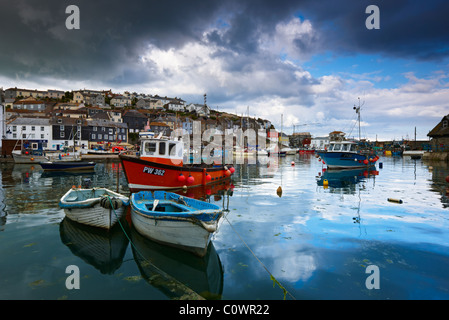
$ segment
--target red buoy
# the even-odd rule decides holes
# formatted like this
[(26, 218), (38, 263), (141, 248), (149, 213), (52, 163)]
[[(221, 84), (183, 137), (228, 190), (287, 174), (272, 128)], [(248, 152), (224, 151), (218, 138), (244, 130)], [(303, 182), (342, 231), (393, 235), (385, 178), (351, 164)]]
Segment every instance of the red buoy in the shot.
[(231, 175), (231, 171), (230, 170), (226, 170), (225, 173), (225, 175), (229, 177)]
[(187, 179), (187, 183), (191, 184), (194, 183), (194, 177), (193, 177), (190, 175)]
[(186, 180), (185, 176), (181, 173), (177, 178), (178, 182), (182, 182), (181, 183), (185, 181)]
[(211, 180), (211, 176), (210, 175), (206, 173), (206, 177), (205, 177), (207, 181), (210, 181)]
[(232, 167), (229, 169), (231, 173), (234, 173), (235, 172), (235, 168), (233, 167)]
[(368, 164), (368, 160), (366, 158), (363, 162), (365, 165)]

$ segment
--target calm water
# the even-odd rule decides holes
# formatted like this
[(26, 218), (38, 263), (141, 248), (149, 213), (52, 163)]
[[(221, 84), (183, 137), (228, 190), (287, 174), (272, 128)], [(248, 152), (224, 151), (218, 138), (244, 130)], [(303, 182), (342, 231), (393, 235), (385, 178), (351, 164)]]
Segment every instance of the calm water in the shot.
[[(202, 260), (183, 252), (155, 244), (141, 237), (124, 221), (128, 239), (119, 226), (108, 233), (75, 224), (64, 218), (64, 213), (58, 206), (58, 200), (73, 185), (79, 185), (84, 178), (90, 178), (95, 186), (116, 187), (118, 163), (98, 163), (94, 174), (63, 175), (43, 173), (39, 166), (1, 164), (0, 243), (0, 299), (177, 299), (197, 293), (208, 299), (280, 299), (322, 299), (449, 299), (449, 202), (445, 177), (449, 175), (447, 164), (430, 164), (405, 158), (383, 157), (379, 160), (384, 166), (373, 170), (332, 174), (322, 171), (322, 166), (313, 155), (297, 155), (281, 159), (279, 163), (269, 166), (238, 166), (232, 180), (233, 190), (226, 185), (204, 190), (210, 201), (228, 209), (207, 256)], [(80, 271), (80, 289), (68, 290), (65, 284), (69, 274), (65, 272), (68, 265), (77, 265)], [(370, 275), (366, 270), (371, 264), (378, 267), (379, 289), (367, 289), (365, 281)], [(127, 192), (124, 174), (120, 171), (121, 192)], [(403, 204), (386, 201), (389, 198), (401, 199)], [(323, 188), (322, 179), (327, 179), (329, 186)], [(283, 190), (280, 198), (276, 191), (280, 185)], [(270, 273), (285, 290), (272, 281)]]

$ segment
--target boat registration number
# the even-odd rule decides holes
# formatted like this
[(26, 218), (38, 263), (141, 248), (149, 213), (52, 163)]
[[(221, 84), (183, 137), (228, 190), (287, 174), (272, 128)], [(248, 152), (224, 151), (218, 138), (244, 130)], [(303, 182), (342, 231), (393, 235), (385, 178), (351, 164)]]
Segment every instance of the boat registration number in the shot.
[(153, 168), (151, 167), (146, 167), (146, 165), (143, 169), (143, 172), (146, 173), (162, 176), (164, 176), (165, 172), (165, 170)]

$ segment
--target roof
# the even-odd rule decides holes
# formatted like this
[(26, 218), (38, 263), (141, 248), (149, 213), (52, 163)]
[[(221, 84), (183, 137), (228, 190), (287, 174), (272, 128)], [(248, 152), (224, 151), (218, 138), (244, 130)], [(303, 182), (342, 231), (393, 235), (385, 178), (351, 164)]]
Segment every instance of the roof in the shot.
[[(427, 134), (427, 136), (432, 137), (438, 137), (445, 136), (449, 136), (449, 114), (445, 116), (444, 116), (440, 122)], [(446, 121), (447, 121), (446, 127), (443, 127), (443, 122)]]
[(7, 124), (10, 125), (32, 125), (39, 126), (50, 125), (50, 120), (47, 118), (26, 118), (18, 117)]

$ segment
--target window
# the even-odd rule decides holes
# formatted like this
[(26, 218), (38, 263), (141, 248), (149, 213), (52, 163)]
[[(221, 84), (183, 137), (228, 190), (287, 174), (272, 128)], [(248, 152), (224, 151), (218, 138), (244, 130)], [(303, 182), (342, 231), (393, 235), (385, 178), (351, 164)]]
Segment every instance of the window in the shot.
[(174, 156), (176, 155), (176, 144), (172, 143), (169, 143), (169, 155)]
[(159, 155), (165, 155), (166, 151), (166, 142), (160, 142), (159, 145)]
[(42, 125), (40, 128), (40, 131), (44, 131), (45, 129)]
[(66, 132), (62, 131), (60, 133), (60, 138), (64, 138), (65, 137), (65, 133)]
[(341, 150), (344, 151), (348, 151), (348, 146), (350, 146), (346, 144), (342, 144), (342, 146)]
[(26, 126), (22, 126), (22, 131), (25, 131), (26, 130)]
[(98, 139), (101, 140), (102, 140), (102, 134), (98, 134)]
[(17, 134), (15, 133), (13, 133), (13, 138), (16, 139), (17, 138)]
[(145, 147), (144, 149), (146, 154), (150, 154), (151, 155), (155, 153), (156, 151), (156, 143), (152, 142), (147, 142), (145, 143)]
[(448, 120), (444, 120), (443, 123), (443, 128), (447, 128), (448, 126)]
[(31, 131), (35, 131), (35, 126), (31, 126)]
[(57, 122), (58, 123), (62, 123), (62, 119), (58, 119)]
[(96, 138), (96, 134), (92, 134), (92, 140), (95, 140)]
[(60, 131), (64, 131), (65, 128), (64, 125), (60, 125)]
[(15, 126), (13, 126), (12, 129), (13, 132), (16, 132), (17, 131), (17, 127)]
[(93, 131), (97, 131), (97, 127), (93, 127)]
[(43, 134), (41, 134), (41, 139), (44, 139), (45, 137), (45, 135)]
[(341, 148), (341, 144), (335, 144), (334, 149), (332, 150), (336, 151), (340, 151)]
[(113, 134), (113, 129), (111, 128), (109, 128), (109, 134)]

